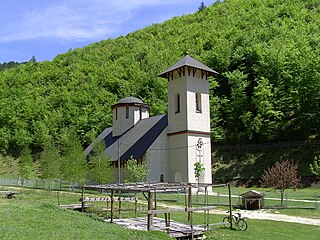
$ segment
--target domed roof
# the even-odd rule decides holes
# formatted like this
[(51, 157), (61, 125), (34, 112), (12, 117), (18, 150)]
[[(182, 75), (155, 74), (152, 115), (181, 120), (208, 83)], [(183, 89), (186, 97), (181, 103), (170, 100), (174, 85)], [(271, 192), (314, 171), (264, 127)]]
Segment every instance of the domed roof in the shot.
[(116, 107), (125, 106), (129, 105), (130, 106), (140, 106), (150, 109), (150, 106), (148, 104), (142, 103), (144, 102), (140, 99), (135, 97), (129, 96), (131, 97), (127, 97), (118, 101), (119, 102), (111, 106), (112, 108), (112, 109)]
[(119, 100), (118, 104), (119, 103), (123, 104), (124, 103), (128, 104), (129, 102), (129, 104), (132, 103), (136, 103), (143, 104), (143, 101), (141, 99), (134, 97), (130, 96), (132, 97), (129, 97)]

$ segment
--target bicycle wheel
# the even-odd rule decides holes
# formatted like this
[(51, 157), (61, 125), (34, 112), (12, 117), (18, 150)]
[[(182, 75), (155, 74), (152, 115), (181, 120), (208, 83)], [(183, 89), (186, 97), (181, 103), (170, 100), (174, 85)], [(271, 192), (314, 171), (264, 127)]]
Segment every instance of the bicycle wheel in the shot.
[(224, 217), (223, 220), (223, 225), (226, 227), (230, 227), (230, 217), (226, 216), (228, 217)]
[(247, 223), (244, 219), (240, 219), (237, 224), (239, 229), (239, 230), (246, 231), (247, 229)]

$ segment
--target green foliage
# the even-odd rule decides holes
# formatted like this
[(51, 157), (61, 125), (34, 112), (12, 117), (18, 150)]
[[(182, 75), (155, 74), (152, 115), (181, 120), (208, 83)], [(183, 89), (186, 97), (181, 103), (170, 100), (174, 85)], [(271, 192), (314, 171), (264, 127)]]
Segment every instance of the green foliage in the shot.
[(146, 164), (144, 163), (138, 163), (138, 161), (131, 156), (131, 157), (127, 162), (127, 164), (125, 170), (125, 182), (129, 183), (136, 182), (142, 182), (146, 181), (146, 178), (148, 173), (148, 169)]
[(320, 178), (320, 158), (319, 156), (315, 156), (314, 159), (313, 163), (309, 165), (311, 173), (315, 175), (316, 175), (317, 178)]
[(204, 3), (205, 2), (201, 2), (201, 3), (198, 9), (199, 12), (203, 11), (206, 7)]
[(18, 177), (19, 175), (20, 170), (19, 161), (10, 156), (4, 156), (0, 154), (0, 176), (7, 177)]
[(174, 18), (161, 24), (157, 24), (115, 39), (109, 39), (59, 55), (51, 62), (39, 62), (31, 61), (0, 72), (0, 149), (3, 154), (14, 154), (29, 146), (35, 151), (40, 151), (51, 136), (55, 144), (61, 144), (63, 129), (74, 127), (82, 145), (87, 146), (104, 128), (112, 125), (111, 106), (121, 98), (131, 95), (138, 97), (152, 106), (151, 115), (163, 114), (167, 109), (167, 80), (157, 78), (158, 74), (181, 58), (187, 50), (197, 59), (220, 73), (216, 78), (210, 80), (211, 129), (214, 142), (221, 144), (297, 140), (305, 140), (311, 137), (319, 138), (318, 133), (320, 122), (320, 94), (319, 67), (320, 63), (319, 34), (320, 18), (318, 0), (278, 0), (266, 1), (248, 0), (244, 1), (230, 0), (215, 3), (196, 13)]
[(196, 178), (199, 179), (199, 178), (201, 174), (202, 173), (206, 170), (205, 169), (202, 163), (200, 162), (195, 162), (194, 165), (194, 173)]
[(83, 154), (83, 150), (80, 141), (76, 135), (74, 130), (70, 129), (71, 130), (66, 130), (64, 142), (64, 150), (63, 154), (61, 167), (62, 175), (63, 179), (67, 180), (73, 183), (84, 183), (86, 179), (87, 175), (87, 164), (85, 155)]
[(55, 178), (60, 178), (61, 176), (61, 168), (62, 170), (61, 157), (59, 151), (52, 141), (48, 141), (45, 145), (43, 150), (40, 156), (40, 162), (41, 178), (46, 179), (50, 182), (51, 181)]
[(31, 152), (32, 151), (28, 148), (24, 148), (26, 149), (23, 149), (20, 155), (19, 159), (20, 171), (19, 175), (24, 179), (29, 179), (36, 176), (35, 170), (33, 164), (33, 158)]
[(95, 145), (93, 149), (93, 153), (90, 157), (90, 163), (89, 161), (90, 167), (89, 171), (90, 177), (91, 179), (99, 184), (103, 184), (110, 183), (115, 179), (114, 172), (110, 164), (110, 160), (106, 155), (104, 151), (105, 149), (105, 144), (101, 141)]

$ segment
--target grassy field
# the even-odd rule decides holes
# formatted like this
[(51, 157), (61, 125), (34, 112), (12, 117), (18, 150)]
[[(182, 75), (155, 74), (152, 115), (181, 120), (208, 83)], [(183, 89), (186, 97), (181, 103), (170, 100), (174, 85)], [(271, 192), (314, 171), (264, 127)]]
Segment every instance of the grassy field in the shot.
[[(128, 230), (116, 225), (104, 222), (96, 215), (89, 215), (82, 213), (69, 210), (65, 210), (58, 207), (58, 199), (61, 204), (78, 203), (81, 196), (77, 193), (60, 192), (58, 196), (57, 192), (29, 189), (18, 189), (21, 193), (14, 199), (7, 199), (0, 195), (0, 239), (125, 239), (166, 239), (170, 239), (166, 234), (154, 231), (144, 232)], [(227, 229), (222, 226), (217, 226), (205, 234), (208, 239), (312, 239), (318, 239), (320, 232), (320, 228), (316, 226), (270, 221), (253, 220), (249, 219), (248, 221), (249, 229), (245, 232)], [(170, 218), (179, 221), (186, 222), (186, 214), (182, 213), (173, 213)], [(224, 216), (222, 215), (210, 215), (210, 223), (221, 222)], [(203, 214), (194, 214), (194, 220), (196, 224), (203, 224)], [(304, 210), (300, 210), (302, 214), (308, 215), (309, 213)], [(0, 188), (0, 190), (6, 190), (9, 188)]]

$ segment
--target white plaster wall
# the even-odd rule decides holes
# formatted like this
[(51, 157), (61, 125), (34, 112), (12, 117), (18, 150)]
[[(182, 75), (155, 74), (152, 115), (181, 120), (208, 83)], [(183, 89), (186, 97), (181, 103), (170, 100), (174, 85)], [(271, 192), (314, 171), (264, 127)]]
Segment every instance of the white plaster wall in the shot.
[(152, 144), (145, 154), (143, 159), (147, 164), (149, 170), (148, 175), (147, 181), (154, 181), (159, 182), (160, 180), (160, 175), (163, 174), (164, 176), (164, 181), (169, 181), (168, 159), (168, 154), (167, 147), (168, 149), (167, 132), (167, 127)]
[[(188, 138), (188, 145), (190, 146), (188, 149), (188, 157), (189, 155), (188, 162), (189, 167), (188, 170), (189, 182), (197, 182), (195, 177), (194, 170), (194, 166), (195, 162), (200, 161), (203, 165), (205, 169), (204, 173), (199, 177), (199, 182), (206, 183), (212, 183), (212, 179), (211, 158), (211, 144), (210, 137), (206, 135), (200, 135), (196, 134), (198, 135), (189, 135)], [(199, 153), (196, 148), (196, 145), (199, 139), (200, 138), (201, 138), (203, 143), (204, 143), (202, 150), (202, 156), (203, 157), (199, 158)]]
[[(188, 130), (193, 130), (197, 131), (210, 132), (210, 111), (209, 92), (208, 81), (205, 79), (193, 77), (189, 76), (187, 81), (188, 85), (187, 100), (188, 110), (187, 114), (188, 122), (187, 126)], [(196, 98), (195, 96), (197, 92), (201, 94), (201, 112), (196, 112)]]
[(149, 112), (147, 108), (142, 108), (142, 119), (149, 118)]
[(169, 181), (176, 181), (175, 176), (177, 172), (181, 172), (181, 181), (184, 182), (188, 182), (188, 144), (186, 134), (177, 134), (175, 135), (169, 135), (168, 138), (168, 147), (169, 177)]
[[(187, 129), (187, 88), (186, 79), (185, 77), (179, 78), (179, 76), (175, 70), (174, 73), (174, 79), (169, 81), (168, 82), (168, 133), (182, 131)], [(180, 93), (180, 113), (175, 113), (176, 109), (176, 95)]]
[[(209, 90), (208, 82), (205, 78), (201, 78), (201, 71), (197, 69), (195, 76), (188, 76), (187, 71), (185, 75), (180, 77), (175, 70), (173, 80), (168, 81), (168, 133), (175, 133), (185, 131), (205, 132), (210, 133), (210, 113)], [(194, 171), (194, 163), (198, 161), (196, 145), (200, 137), (204, 143), (203, 154), (201, 160), (206, 170), (200, 177), (199, 182), (212, 183), (211, 166), (211, 155), (210, 136), (205, 134), (185, 133), (168, 135), (168, 150), (169, 171), (170, 181), (175, 181), (176, 173), (181, 173), (181, 180), (184, 182), (196, 182)], [(201, 93), (201, 113), (196, 112), (195, 92)], [(180, 101), (180, 113), (175, 115), (175, 107), (176, 95), (178, 92), (181, 96)]]
[[(137, 123), (140, 119), (140, 107), (138, 106), (129, 106), (129, 118), (126, 118), (126, 106), (119, 106), (115, 108), (113, 110), (113, 136), (117, 136), (121, 135)], [(147, 109), (146, 108), (142, 108), (142, 119), (150, 117)], [(116, 108), (118, 109), (118, 117), (116, 120)]]

